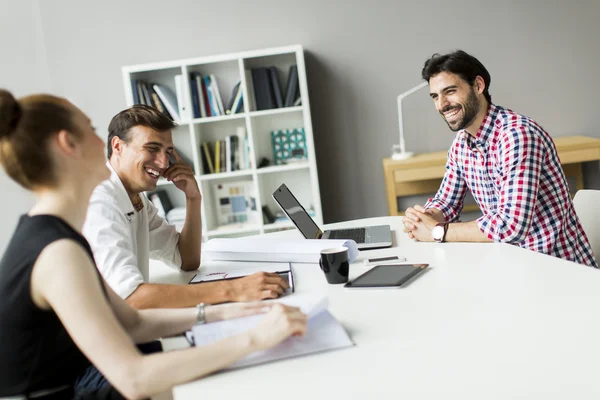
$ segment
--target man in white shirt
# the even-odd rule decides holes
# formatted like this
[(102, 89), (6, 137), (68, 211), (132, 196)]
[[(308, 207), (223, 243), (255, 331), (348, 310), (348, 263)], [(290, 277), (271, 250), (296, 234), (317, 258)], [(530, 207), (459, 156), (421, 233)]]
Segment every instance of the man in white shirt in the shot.
[[(201, 254), (201, 194), (192, 169), (181, 158), (174, 149), (171, 130), (177, 125), (154, 108), (141, 105), (136, 105), (117, 114), (110, 123), (107, 147), (108, 151), (108, 165), (112, 172), (111, 177), (96, 188), (92, 196), (83, 232), (92, 248), (98, 268), (111, 287), (130, 304), (138, 308), (158, 308), (187, 307), (202, 303), (211, 304), (232, 301), (244, 301), (276, 298), (288, 288), (288, 283), (278, 275), (263, 272), (239, 279), (190, 285), (149, 284), (149, 258), (156, 259), (174, 268), (189, 271), (199, 269)], [(142, 192), (156, 189), (158, 179), (162, 176), (172, 183), (186, 195), (186, 218), (181, 234), (157, 214), (157, 210)], [(174, 164), (170, 164), (169, 157), (176, 159)]]

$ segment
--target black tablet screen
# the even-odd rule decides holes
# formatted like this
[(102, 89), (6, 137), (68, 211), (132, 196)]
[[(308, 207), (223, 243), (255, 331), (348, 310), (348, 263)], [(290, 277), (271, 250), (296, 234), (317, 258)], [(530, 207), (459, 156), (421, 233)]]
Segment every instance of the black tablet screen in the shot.
[(377, 266), (358, 277), (347, 286), (358, 287), (399, 286), (410, 278), (424, 269), (425, 264), (413, 265), (381, 265)]

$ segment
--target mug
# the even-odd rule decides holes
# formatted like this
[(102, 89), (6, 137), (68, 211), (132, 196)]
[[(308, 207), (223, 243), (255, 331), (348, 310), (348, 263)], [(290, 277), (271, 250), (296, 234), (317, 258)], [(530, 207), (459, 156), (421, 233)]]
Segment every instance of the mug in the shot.
[(335, 284), (345, 283), (348, 281), (349, 269), (348, 249), (345, 247), (340, 247), (336, 248), (332, 248), (321, 250), (319, 264), (327, 279), (328, 283)]

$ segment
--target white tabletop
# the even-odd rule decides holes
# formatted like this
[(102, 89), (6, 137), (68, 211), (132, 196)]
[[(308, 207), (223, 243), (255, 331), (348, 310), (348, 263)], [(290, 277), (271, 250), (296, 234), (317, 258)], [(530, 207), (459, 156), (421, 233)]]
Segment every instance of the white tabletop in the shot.
[[(329, 310), (345, 327), (356, 344), (353, 348), (302, 357), (238, 370), (223, 372), (174, 388), (174, 399), (246, 399), (250, 398), (319, 399), (331, 398), (342, 399), (368, 398), (379, 399), (600, 399), (600, 383), (596, 382), (600, 357), (600, 321), (597, 310), (600, 303), (600, 271), (505, 244), (487, 244), (415, 243), (400, 230), (401, 217), (385, 217), (332, 225), (343, 226), (390, 224), (395, 232), (395, 242), (392, 248), (362, 252), (350, 270), (350, 280), (366, 271), (363, 261), (366, 257), (400, 255), (415, 263), (430, 263), (430, 269), (401, 289), (345, 289), (340, 285), (328, 285), (317, 264), (293, 264), (298, 292), (327, 292), (330, 303)], [(302, 237), (295, 230), (276, 234), (282, 237)]]

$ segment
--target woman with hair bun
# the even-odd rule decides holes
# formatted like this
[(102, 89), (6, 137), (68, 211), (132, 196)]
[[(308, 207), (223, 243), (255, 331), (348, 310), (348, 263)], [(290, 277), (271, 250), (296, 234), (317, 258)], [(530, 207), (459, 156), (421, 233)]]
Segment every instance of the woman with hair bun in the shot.
[[(223, 368), (254, 351), (270, 348), (291, 335), (303, 335), (306, 328), (306, 316), (297, 309), (279, 304), (241, 303), (185, 309), (135, 310), (111, 290), (97, 271), (89, 244), (81, 234), (89, 199), (94, 187), (109, 176), (104, 155), (104, 143), (95, 133), (88, 117), (67, 100), (49, 95), (33, 95), (16, 100), (10, 92), (0, 89), (0, 163), (11, 178), (37, 196), (37, 201), (31, 210), (21, 217), (0, 263), (0, 397), (45, 399), (88, 398), (145, 398)], [(185, 331), (195, 324), (256, 314), (269, 312), (254, 329), (206, 346), (176, 352), (142, 355), (134, 345)], [(110, 384), (87, 392), (76, 392), (73, 386), (76, 378), (82, 375), (91, 362), (101, 371)]]

